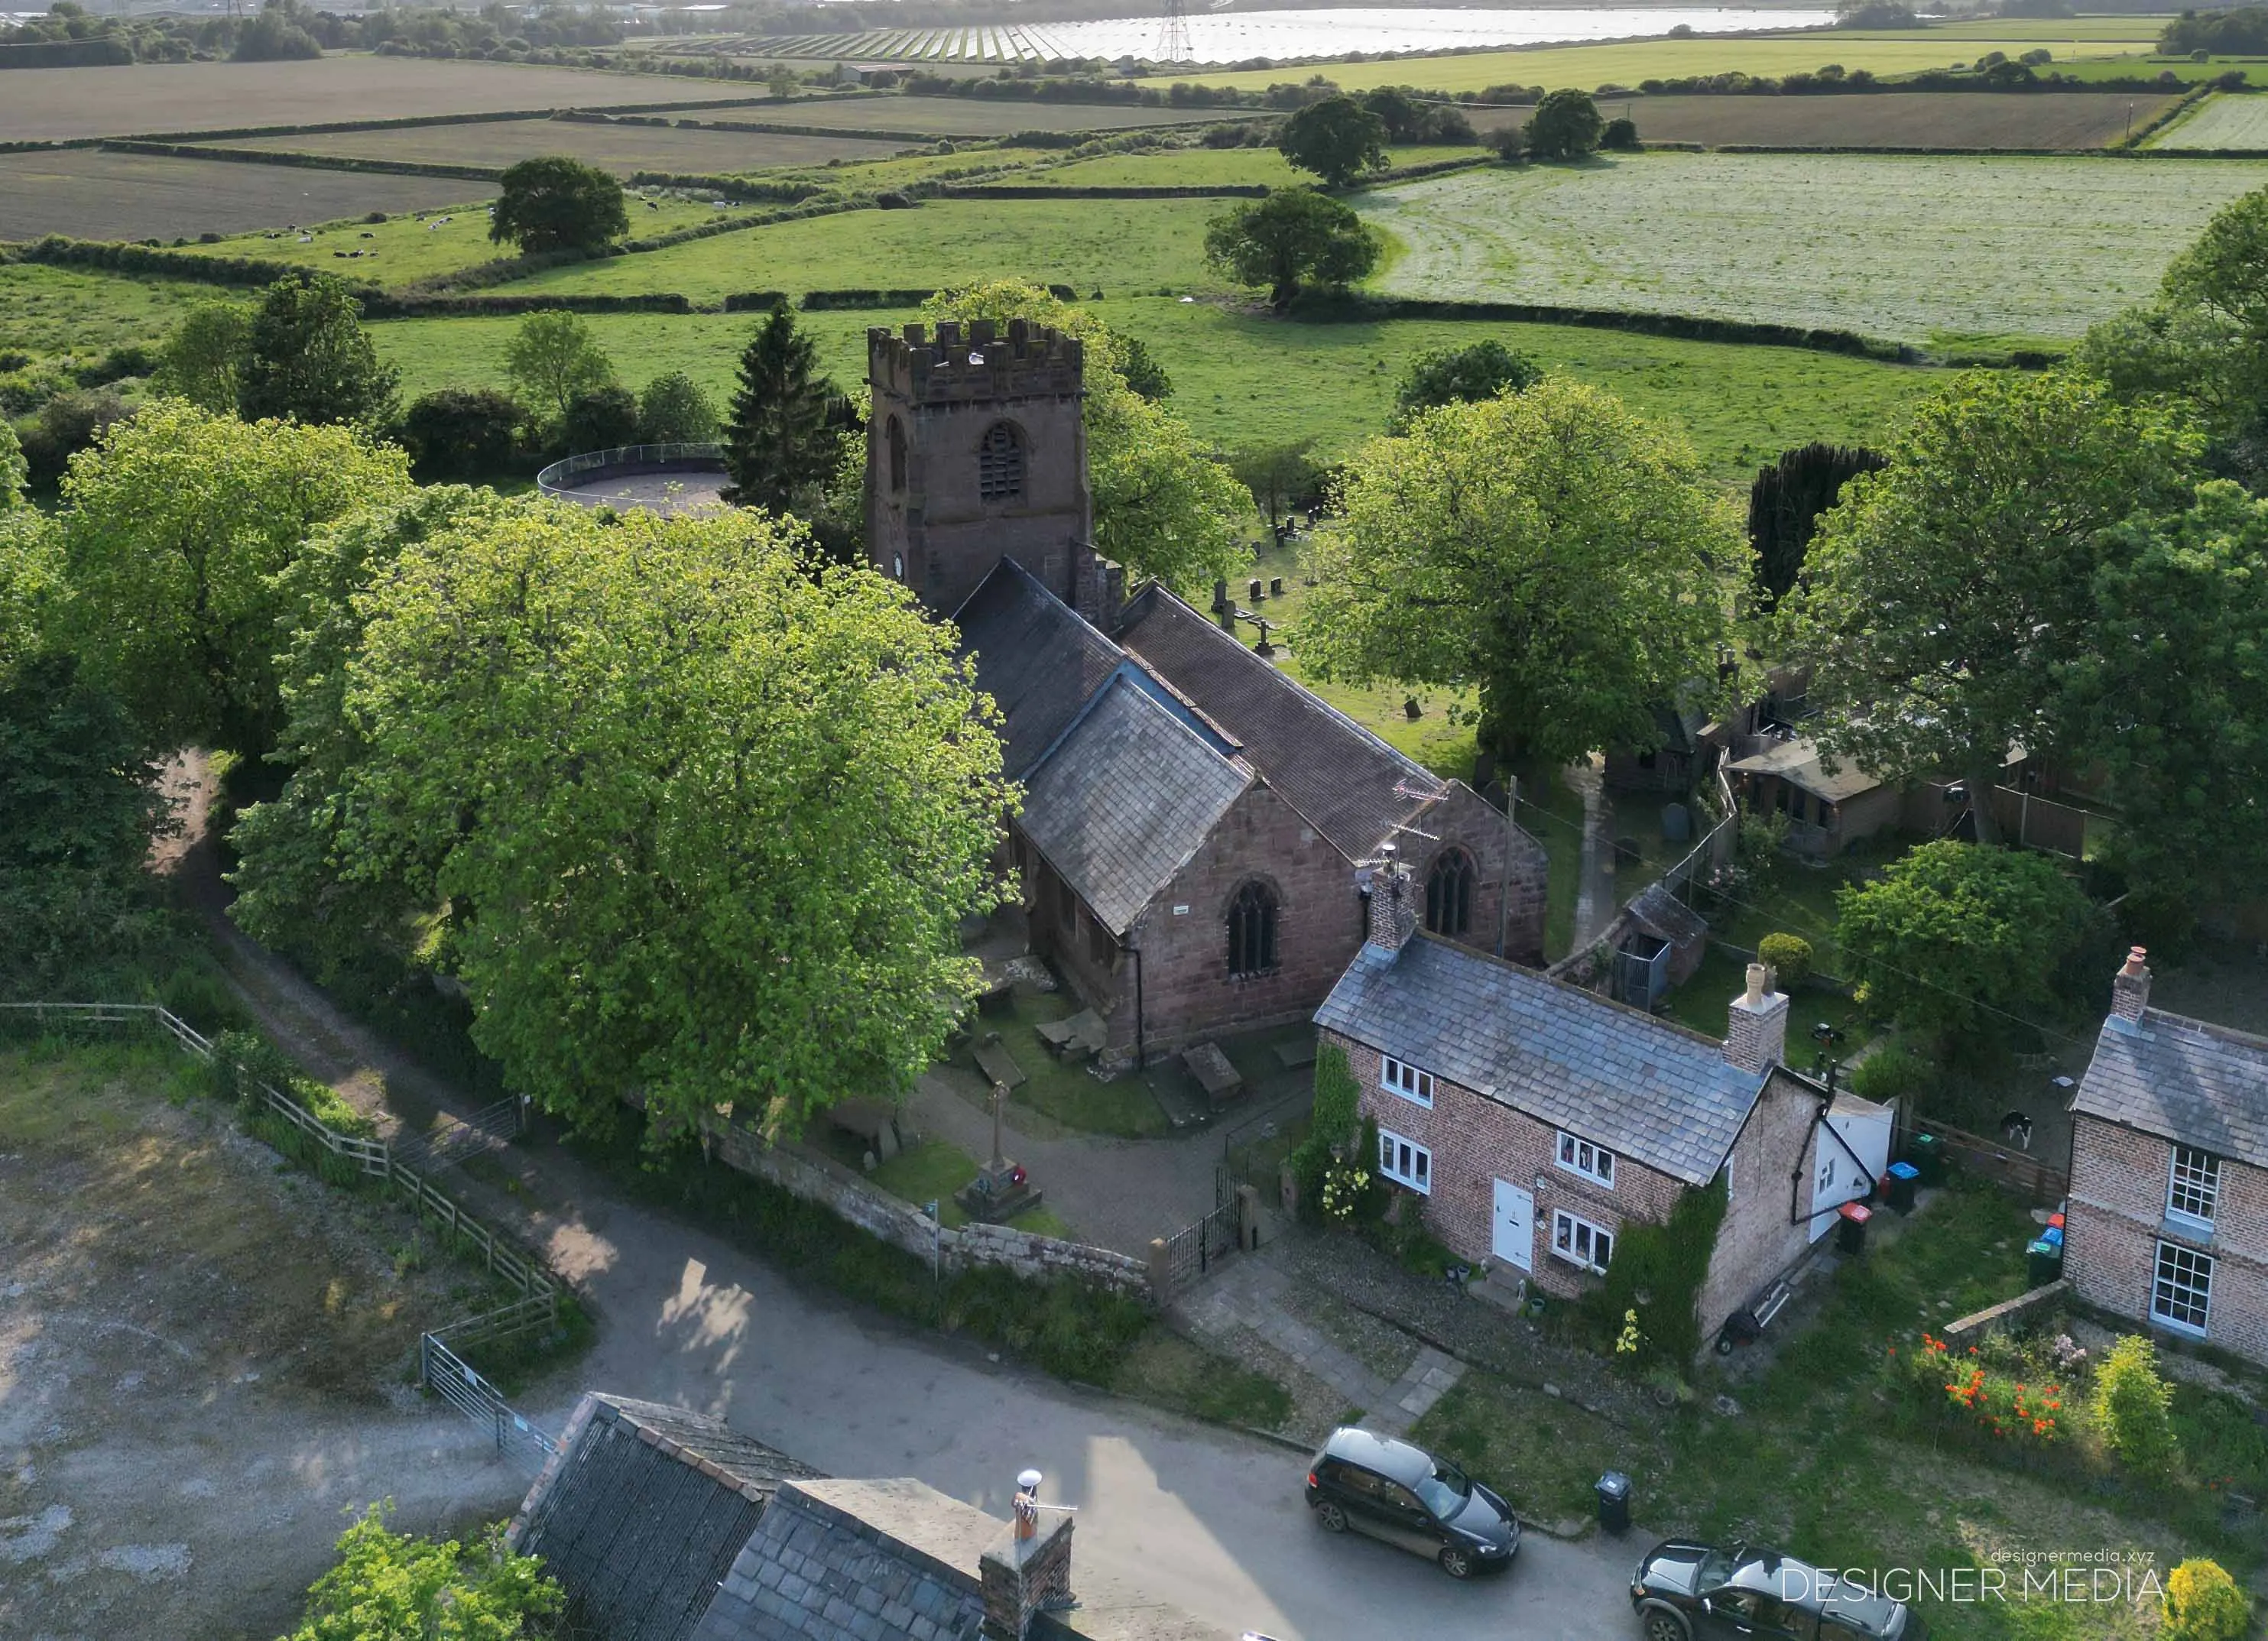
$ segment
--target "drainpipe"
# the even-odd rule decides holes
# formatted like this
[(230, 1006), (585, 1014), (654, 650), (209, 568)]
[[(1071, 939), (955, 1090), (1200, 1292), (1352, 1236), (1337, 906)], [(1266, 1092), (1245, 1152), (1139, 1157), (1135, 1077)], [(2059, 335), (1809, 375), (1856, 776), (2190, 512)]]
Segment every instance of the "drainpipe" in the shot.
[(1146, 1064), (1143, 980), (1142, 951), (1138, 946), (1129, 945), (1124, 948), (1131, 953), (1135, 962), (1137, 1050), (1137, 1069), (1138, 1073)]

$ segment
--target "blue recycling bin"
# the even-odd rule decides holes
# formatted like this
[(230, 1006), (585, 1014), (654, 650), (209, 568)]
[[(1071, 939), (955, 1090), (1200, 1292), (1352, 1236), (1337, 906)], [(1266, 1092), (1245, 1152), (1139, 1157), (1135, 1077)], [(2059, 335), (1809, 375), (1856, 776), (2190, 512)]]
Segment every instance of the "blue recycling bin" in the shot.
[(1901, 1214), (1911, 1213), (1915, 1206), (1920, 1171), (1913, 1163), (1903, 1160), (1892, 1164), (1889, 1169), (1888, 1205)]

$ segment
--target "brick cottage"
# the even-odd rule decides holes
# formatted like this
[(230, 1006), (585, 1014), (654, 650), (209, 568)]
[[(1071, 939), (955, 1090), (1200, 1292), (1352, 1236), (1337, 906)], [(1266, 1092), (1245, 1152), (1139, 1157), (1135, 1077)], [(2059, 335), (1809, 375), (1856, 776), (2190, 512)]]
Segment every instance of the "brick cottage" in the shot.
[(2142, 948), (2135, 947), (2114, 982), (2113, 1004), (2072, 1103), (2073, 1138), (2065, 1269), (2080, 1297), (2092, 1306), (2181, 1338), (2205, 1342), (2268, 1364), (2268, 1040), (2148, 1006), (2150, 975)]
[(1378, 1123), (1381, 1174), (1420, 1201), (1425, 1225), (1454, 1252), (1562, 1298), (1576, 1298), (1600, 1281), (1626, 1224), (1667, 1222), (1683, 1196), (1724, 1177), (1728, 1200), (1697, 1303), (1705, 1340), (1803, 1256), (1844, 1203), (1864, 1195), (1888, 1162), (1889, 1112), (1789, 1071), (1783, 1063), (1790, 1001), (1752, 964), (1745, 993), (1732, 1000), (1723, 1042), (1418, 930), (1415, 892), (1404, 873), (1381, 871), (1373, 884), (1369, 938), (1315, 1017), (1324, 1041), (1344, 1049), (1361, 1091), (1359, 1112)]

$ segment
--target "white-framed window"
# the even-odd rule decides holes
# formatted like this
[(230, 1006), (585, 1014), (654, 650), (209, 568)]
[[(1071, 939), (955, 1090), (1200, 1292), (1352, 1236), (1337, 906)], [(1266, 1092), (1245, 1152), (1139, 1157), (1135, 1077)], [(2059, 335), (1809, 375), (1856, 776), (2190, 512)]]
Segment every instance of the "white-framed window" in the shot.
[(1562, 1169), (1596, 1182), (1611, 1189), (1614, 1184), (1615, 1154), (1605, 1148), (1563, 1131), (1557, 1134), (1557, 1161)]
[(1431, 1155), (1426, 1148), (1382, 1128), (1379, 1133), (1379, 1166), (1382, 1176), (1421, 1194), (1431, 1195)]
[(2158, 1246), (2151, 1307), (2152, 1320), (2176, 1330), (2203, 1337), (2207, 1330), (2214, 1257), (2177, 1244), (2161, 1241)]
[(1562, 1210), (1553, 1211), (1552, 1250), (1554, 1256), (1587, 1270), (1603, 1275), (1610, 1261), (1613, 1244), (1613, 1232)]
[(2173, 1150), (2166, 1209), (2169, 1215), (2209, 1225), (2214, 1221), (2218, 1196), (2219, 1159), (2211, 1153), (2177, 1145)]
[(1381, 1079), (1383, 1089), (1422, 1107), (1431, 1108), (1434, 1102), (1434, 1078), (1431, 1074), (1390, 1056), (1382, 1056)]

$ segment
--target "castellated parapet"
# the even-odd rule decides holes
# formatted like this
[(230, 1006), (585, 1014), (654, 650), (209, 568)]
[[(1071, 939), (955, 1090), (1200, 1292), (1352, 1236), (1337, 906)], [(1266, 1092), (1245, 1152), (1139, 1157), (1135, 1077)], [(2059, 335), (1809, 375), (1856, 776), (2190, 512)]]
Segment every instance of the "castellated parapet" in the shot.
[(885, 328), (870, 328), (870, 384), (915, 403), (930, 404), (1022, 397), (1078, 397), (1083, 394), (1083, 344), (1079, 340), (1018, 318), (1008, 322), (1004, 336), (993, 320), (941, 321), (932, 340), (923, 324), (908, 324), (902, 335)]

